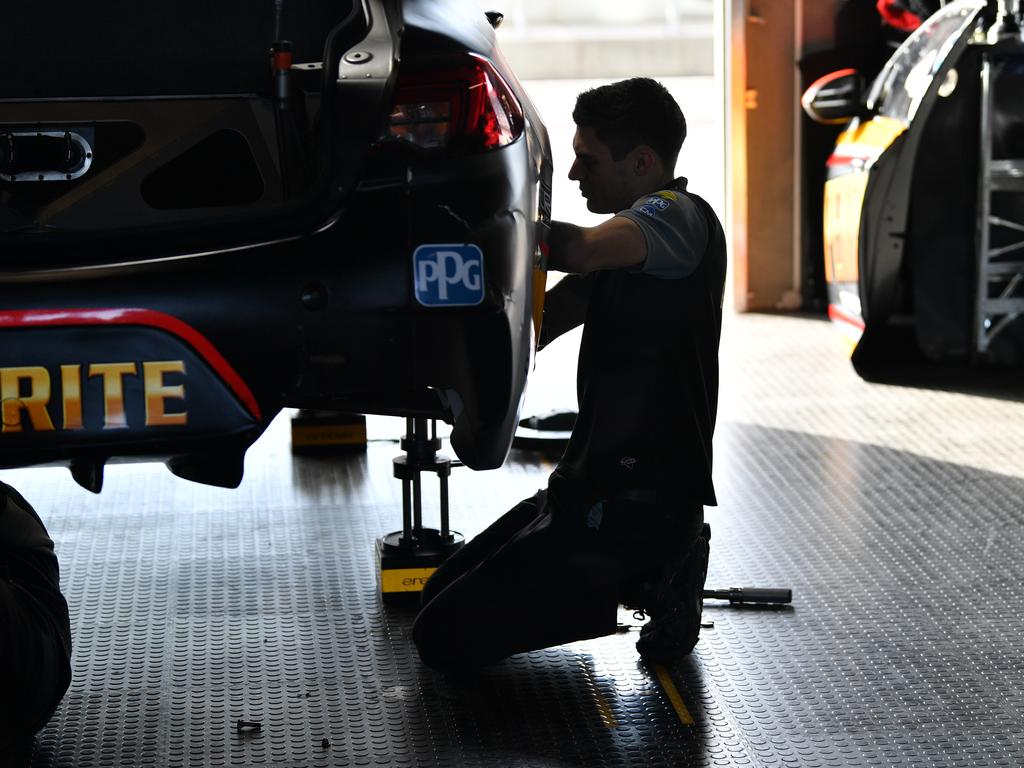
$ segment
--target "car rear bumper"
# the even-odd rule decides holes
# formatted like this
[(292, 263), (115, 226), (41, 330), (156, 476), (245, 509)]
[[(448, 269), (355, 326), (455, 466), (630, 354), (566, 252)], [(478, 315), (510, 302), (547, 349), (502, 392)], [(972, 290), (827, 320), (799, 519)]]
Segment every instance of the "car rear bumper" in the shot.
[[(224, 486), (240, 482), (243, 453), (282, 407), (310, 407), (441, 418), (454, 422), (453, 447), (467, 466), (487, 469), (501, 464), (510, 446), (533, 349), (532, 305), (537, 234), (536, 211), (537, 182), (525, 140), (470, 161), (472, 174), (426, 175), (364, 183), (334, 220), (319, 231), (271, 243), (148, 262), (144, 253), (131, 263), (0, 276), (7, 322), (0, 324), (0, 371), (6, 378), (0, 460), (2, 468), (42, 463), (76, 463), (84, 472), (116, 457), (163, 459), (180, 475)], [(479, 302), (471, 306), (429, 305), (417, 299), (413, 255), (421, 245), (470, 244), (480, 250), (482, 265)], [(124, 422), (111, 423), (111, 387), (119, 392)], [(188, 418), (154, 423), (153, 409)], [(35, 379), (17, 376), (25, 368), (34, 369)], [(59, 324), (40, 321), (61, 314)]]

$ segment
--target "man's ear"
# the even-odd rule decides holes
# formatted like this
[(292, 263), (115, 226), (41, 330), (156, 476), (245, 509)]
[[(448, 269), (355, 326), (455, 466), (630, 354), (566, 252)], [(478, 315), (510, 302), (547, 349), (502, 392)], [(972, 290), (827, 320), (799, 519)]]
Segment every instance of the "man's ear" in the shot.
[(632, 165), (632, 169), (635, 175), (640, 176), (645, 176), (656, 170), (656, 166), (658, 163), (658, 157), (650, 147), (645, 145), (640, 145), (634, 151), (634, 156)]

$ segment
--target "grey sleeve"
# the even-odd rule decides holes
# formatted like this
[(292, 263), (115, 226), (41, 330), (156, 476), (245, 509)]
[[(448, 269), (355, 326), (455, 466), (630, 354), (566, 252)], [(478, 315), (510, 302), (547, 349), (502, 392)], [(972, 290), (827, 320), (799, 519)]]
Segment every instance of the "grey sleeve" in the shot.
[(646, 242), (647, 257), (644, 263), (628, 270), (662, 278), (684, 278), (693, 273), (699, 264), (708, 243), (708, 225), (697, 205), (684, 193), (667, 190), (638, 199), (632, 207), (615, 214), (629, 219), (640, 227)]

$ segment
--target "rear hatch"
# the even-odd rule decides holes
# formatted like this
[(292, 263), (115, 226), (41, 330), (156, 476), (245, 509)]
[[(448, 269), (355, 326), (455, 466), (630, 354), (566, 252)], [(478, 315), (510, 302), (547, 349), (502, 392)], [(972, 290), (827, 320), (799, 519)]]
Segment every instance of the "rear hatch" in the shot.
[[(53, 3), (13, 3), (6, 9), (0, 37), (6, 59), (0, 77), (0, 243), (0, 261), (12, 267), (21, 246), (136, 232), (157, 244), (156, 231), (168, 230), (205, 247), (243, 232), (248, 236), (302, 213), (322, 212), (338, 189), (337, 176), (354, 174), (387, 114), (395, 32), (382, 3), (351, 0), (191, 0), (161, 4), (114, 0), (90, 4), (63, 0)], [(376, 58), (370, 62), (350, 54), (373, 37)], [(363, 65), (366, 77), (358, 86), (348, 84), (344, 69)]]

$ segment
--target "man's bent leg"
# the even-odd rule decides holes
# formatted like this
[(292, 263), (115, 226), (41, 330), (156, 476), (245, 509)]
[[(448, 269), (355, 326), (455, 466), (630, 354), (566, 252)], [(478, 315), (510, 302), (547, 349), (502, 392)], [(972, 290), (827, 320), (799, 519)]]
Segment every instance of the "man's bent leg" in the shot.
[(513, 654), (609, 634), (616, 629), (616, 584), (618, 576), (602, 543), (594, 533), (555, 522), (550, 514), (542, 512), (537, 519), (502, 547), (451, 582), (424, 607), (417, 619), (413, 634), (422, 659), (428, 666), (447, 671), (461, 671), (493, 663)]
[(533, 496), (523, 500), (499, 518), (450, 557), (430, 576), (422, 592), (422, 601), (424, 605), (429, 602), (454, 581), (494, 554), (499, 549), (515, 537), (517, 533), (536, 519), (545, 502), (546, 491), (540, 490)]
[[(689, 654), (698, 640), (702, 617), (703, 595), (709, 556), (710, 527), (703, 522), (703, 507), (692, 503), (672, 511), (666, 515), (655, 508), (629, 510), (632, 530), (621, 534), (617, 539), (628, 543), (622, 552), (628, 564), (623, 569), (628, 575), (621, 597), (627, 605), (643, 609), (651, 619), (641, 631), (636, 648), (646, 660), (667, 663)], [(647, 560), (635, 560), (629, 557), (630, 550), (644, 553)]]

